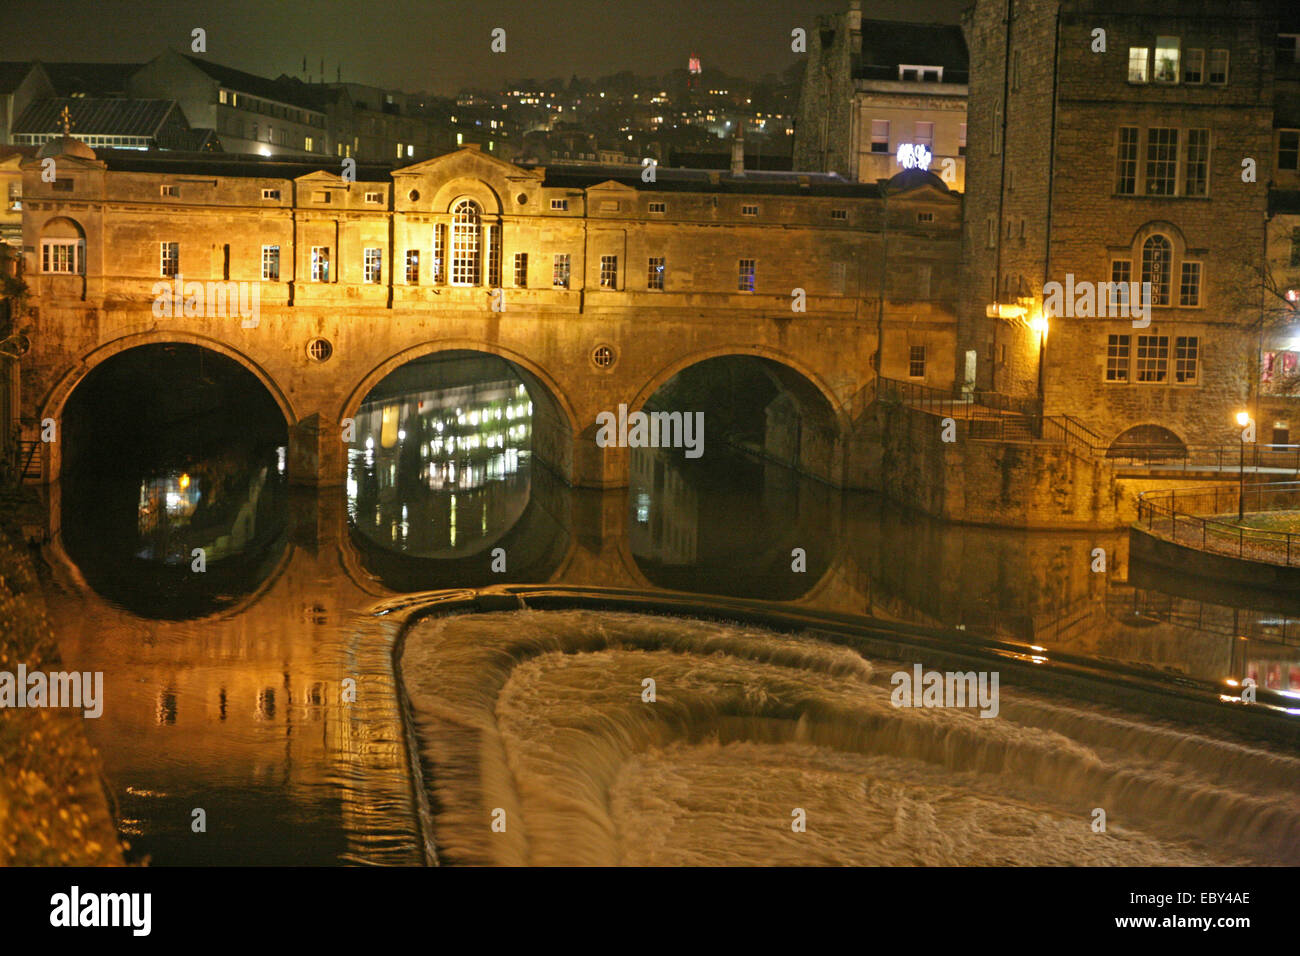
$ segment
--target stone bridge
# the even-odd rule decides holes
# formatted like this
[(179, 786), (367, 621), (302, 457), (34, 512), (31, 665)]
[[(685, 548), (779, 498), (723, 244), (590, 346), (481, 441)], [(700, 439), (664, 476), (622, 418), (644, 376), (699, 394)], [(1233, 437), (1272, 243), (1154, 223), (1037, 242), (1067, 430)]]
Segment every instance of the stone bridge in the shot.
[[(253, 373), (280, 408), (290, 431), (290, 475), (295, 484), (342, 484), (346, 458), (340, 430), (376, 384), (402, 365), (435, 353), (458, 351), (492, 354), (512, 363), (534, 402), (533, 453), (573, 486), (618, 487), (628, 484), (628, 449), (596, 445), (596, 417), (601, 411), (638, 410), (668, 379), (689, 366), (720, 356), (757, 356), (781, 391), (793, 438), (782, 438), (779, 458), (838, 487), (863, 487), (871, 453), (852, 436), (866, 386), (872, 381), (878, 322), (885, 334), (884, 374), (912, 378), (944, 385), (952, 381), (954, 321), (942, 298), (958, 241), (960, 202), (932, 178), (897, 185), (882, 211), (892, 225), (888, 247), (912, 268), (924, 257), (924, 300), (891, 281), (884, 308), (871, 296), (867, 263), (880, 262), (881, 194), (877, 186), (705, 181), (645, 183), (517, 167), (467, 149), (400, 170), (358, 171), (357, 182), (291, 164), (110, 156), (106, 161), (67, 137), (41, 150), (57, 162), (59, 182), (44, 182), (39, 159), (24, 164), (24, 266), (32, 294), (27, 328), (32, 347), (21, 363), (21, 407), (30, 440), (49, 419), (58, 424), (68, 399), (92, 369), (128, 350), (159, 343), (187, 343), (221, 354)], [(41, 479), (57, 479), (64, 454), (57, 439), (41, 445)], [(255, 285), (259, 314), (245, 319), (231, 303)], [(228, 282), (232, 298), (212, 315), (214, 286)], [(184, 300), (206, 290), (209, 299), (189, 308)], [(791, 307), (796, 290), (805, 297), (803, 312)]]

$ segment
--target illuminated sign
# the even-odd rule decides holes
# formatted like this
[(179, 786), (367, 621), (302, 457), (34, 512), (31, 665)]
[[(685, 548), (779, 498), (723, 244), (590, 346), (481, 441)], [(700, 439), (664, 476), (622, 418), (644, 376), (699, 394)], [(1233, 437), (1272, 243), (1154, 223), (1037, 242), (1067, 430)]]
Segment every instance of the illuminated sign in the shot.
[(932, 157), (930, 149), (921, 144), (904, 143), (899, 145), (896, 157), (899, 164), (905, 169), (918, 168), (922, 170), (928, 170)]

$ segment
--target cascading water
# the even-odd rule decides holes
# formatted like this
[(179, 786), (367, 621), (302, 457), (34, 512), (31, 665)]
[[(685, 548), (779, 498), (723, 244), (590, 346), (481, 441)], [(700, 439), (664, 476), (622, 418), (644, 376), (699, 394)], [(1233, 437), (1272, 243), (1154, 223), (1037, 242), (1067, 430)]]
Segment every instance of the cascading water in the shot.
[[(901, 865), (1007, 864), (1180, 865), (1300, 861), (1300, 760), (1254, 746), (1204, 736), (1120, 711), (1003, 688), (999, 716), (984, 720), (974, 708), (896, 708), (890, 701), (890, 674), (913, 665), (866, 661), (848, 648), (741, 626), (621, 613), (524, 611), (443, 618), (418, 624), (409, 634), (400, 663), (434, 807), (433, 839), (443, 862), (513, 864), (868, 864)], [(1096, 809), (1106, 812), (1106, 832), (1093, 831)], [(791, 829), (802, 810), (807, 832)]]

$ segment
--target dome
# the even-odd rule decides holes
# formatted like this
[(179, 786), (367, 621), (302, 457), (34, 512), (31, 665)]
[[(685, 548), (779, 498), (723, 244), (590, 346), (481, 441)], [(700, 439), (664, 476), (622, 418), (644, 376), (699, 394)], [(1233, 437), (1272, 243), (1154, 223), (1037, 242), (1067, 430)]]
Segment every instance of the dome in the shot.
[(83, 142), (65, 134), (57, 138), (51, 140), (41, 147), (37, 154), (38, 159), (63, 156), (70, 156), (84, 159), (95, 160), (97, 156), (92, 149)]

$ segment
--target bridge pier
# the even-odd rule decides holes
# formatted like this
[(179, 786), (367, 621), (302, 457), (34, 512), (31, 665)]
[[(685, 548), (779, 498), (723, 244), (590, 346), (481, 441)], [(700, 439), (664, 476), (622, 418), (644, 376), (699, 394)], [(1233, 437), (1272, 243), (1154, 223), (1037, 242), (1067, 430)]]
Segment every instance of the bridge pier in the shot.
[(340, 425), (316, 412), (289, 427), (288, 472), (290, 485), (325, 487), (344, 485), (346, 478), (346, 455)]

